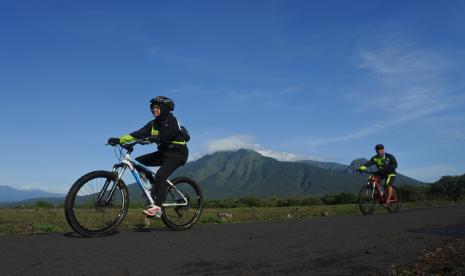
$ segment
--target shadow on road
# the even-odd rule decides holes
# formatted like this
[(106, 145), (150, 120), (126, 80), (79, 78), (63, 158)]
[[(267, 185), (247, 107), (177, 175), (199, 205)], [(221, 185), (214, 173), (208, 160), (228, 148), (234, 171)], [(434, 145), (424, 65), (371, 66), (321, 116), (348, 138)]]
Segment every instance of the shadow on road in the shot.
[[(172, 230), (171, 229), (166, 227), (161, 227), (163, 228), (139, 228), (126, 230), (128, 231), (136, 233), (142, 233), (161, 232), (177, 232)], [(83, 239), (88, 238), (83, 236), (75, 232), (66, 232), (68, 233), (64, 233), (63, 236), (69, 238), (78, 238), (76, 239), (85, 238)], [(119, 229), (118, 231), (115, 231), (112, 233), (98, 238), (102, 238), (116, 235), (120, 233)]]
[[(68, 238), (79, 238), (77, 239), (84, 238), (84, 239), (89, 238), (84, 236), (83, 236), (75, 232), (67, 232), (62, 235)], [(115, 231), (111, 233), (101, 237), (96, 237), (99, 238), (103, 238), (115, 235), (119, 233), (119, 231)]]
[(143, 228), (131, 229), (132, 232), (140, 233), (142, 232), (146, 233), (155, 232), (176, 232), (172, 230), (171, 229), (166, 227), (161, 227), (163, 228)]
[(408, 232), (425, 234), (429, 234), (445, 236), (456, 237), (465, 237), (465, 223), (460, 223), (462, 224), (451, 225), (453, 226), (441, 227), (436, 227), (428, 228), (414, 229), (408, 230)]

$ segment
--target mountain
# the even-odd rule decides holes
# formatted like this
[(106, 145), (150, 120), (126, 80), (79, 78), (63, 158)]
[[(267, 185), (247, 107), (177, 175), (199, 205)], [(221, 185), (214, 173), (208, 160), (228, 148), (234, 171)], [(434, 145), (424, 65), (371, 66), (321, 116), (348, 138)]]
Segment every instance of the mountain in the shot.
[[(199, 183), (207, 198), (217, 198), (251, 196), (263, 197), (273, 196), (319, 195), (343, 192), (358, 192), (362, 184), (366, 182), (367, 176), (353, 173), (354, 167), (364, 159), (355, 160), (350, 166), (337, 163), (328, 163), (316, 161), (284, 162), (268, 157), (263, 156), (252, 150), (241, 149), (233, 152), (219, 152), (205, 156), (195, 161), (188, 163), (176, 171), (174, 175), (184, 175), (192, 178)], [(403, 184), (417, 185), (423, 183), (407, 177), (401, 176), (398, 183)]]
[[(219, 152), (204, 156), (196, 161), (190, 162), (175, 171), (174, 176), (186, 176), (190, 177), (199, 183), (206, 198), (210, 199), (251, 196), (262, 197), (275, 196), (280, 197), (306, 195), (320, 195), (344, 192), (352, 192), (357, 193), (362, 185), (367, 181), (367, 175), (355, 173), (355, 169), (366, 162), (366, 159), (356, 159), (349, 165), (332, 162), (324, 162), (308, 160), (296, 162), (283, 162), (260, 154), (252, 150), (242, 149), (234, 152)], [(51, 194), (39, 190), (25, 191), (16, 190), (7, 186), (0, 186), (0, 202), (11, 201), (23, 201), (32, 202), (50, 197), (56, 197), (63, 201), (65, 195)], [(396, 180), (397, 185), (423, 185), (426, 183), (398, 174)], [(131, 202), (143, 200), (142, 193), (135, 184), (128, 185)], [(51, 203), (58, 199), (50, 199)]]
[(341, 172), (345, 170), (350, 166), (342, 164), (335, 162), (325, 162), (310, 160), (303, 160), (301, 161), (297, 161), (300, 163), (312, 165), (316, 166), (320, 168), (330, 170), (337, 171)]
[(38, 189), (30, 190), (20, 190), (7, 186), (0, 186), (0, 202), (14, 202), (26, 200), (36, 198), (51, 198), (60, 197), (62, 198), (66, 195), (46, 192)]

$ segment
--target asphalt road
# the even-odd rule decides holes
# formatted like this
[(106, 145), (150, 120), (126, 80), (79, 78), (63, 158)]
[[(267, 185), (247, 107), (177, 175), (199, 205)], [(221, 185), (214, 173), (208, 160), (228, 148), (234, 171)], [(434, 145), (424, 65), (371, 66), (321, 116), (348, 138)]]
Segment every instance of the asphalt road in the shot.
[(188, 231), (176, 232), (162, 229), (143, 232), (132, 230), (125, 230), (110, 236), (92, 239), (79, 237), (73, 234), (59, 234), (0, 236), (0, 275), (166, 275), (170, 274), (183, 275), (354, 275), (386, 273), (393, 264), (399, 265), (411, 262), (426, 250), (441, 246), (445, 240), (455, 237), (465, 237), (465, 205), (448, 207), (408, 210), (395, 214), (357, 215), (271, 222), (262, 222), (214, 225), (199, 225)]

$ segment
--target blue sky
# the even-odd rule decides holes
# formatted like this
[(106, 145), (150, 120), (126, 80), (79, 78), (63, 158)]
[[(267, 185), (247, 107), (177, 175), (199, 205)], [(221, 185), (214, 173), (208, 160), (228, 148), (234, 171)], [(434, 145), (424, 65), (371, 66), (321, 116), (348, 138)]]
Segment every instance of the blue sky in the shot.
[[(176, 102), (175, 116), (191, 131), (192, 139), (189, 144), (192, 160), (217, 150), (250, 148), (281, 160), (313, 159), (349, 163), (356, 158), (373, 156), (375, 143), (383, 143), (398, 159), (400, 172), (425, 181), (436, 181), (441, 175), (465, 174), (465, 1), (169, 1), (10, 1), (0, 0), (0, 142), (4, 156), (0, 162), (0, 184), (21, 188), (35, 188), (63, 192), (82, 174), (91, 170), (110, 168), (115, 161), (112, 150), (104, 145), (108, 138), (136, 130), (150, 120), (149, 99), (157, 95), (171, 96)], [(152, 151), (152, 147), (137, 148), (135, 155)]]

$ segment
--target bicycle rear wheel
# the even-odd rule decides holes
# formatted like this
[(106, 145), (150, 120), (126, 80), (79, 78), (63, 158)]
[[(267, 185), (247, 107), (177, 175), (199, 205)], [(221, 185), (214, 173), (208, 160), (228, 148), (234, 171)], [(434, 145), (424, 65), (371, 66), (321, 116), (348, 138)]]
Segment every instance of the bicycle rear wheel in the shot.
[(361, 189), (359, 193), (359, 199), (358, 201), (361, 212), (365, 215), (371, 214), (373, 212), (376, 199), (376, 192), (370, 185), (366, 185), (361, 188)]
[[(73, 230), (82, 235), (88, 237), (97, 237), (106, 235), (112, 233), (121, 223), (126, 216), (129, 204), (129, 199), (127, 187), (121, 179), (115, 184), (117, 176), (113, 173), (106, 171), (94, 171), (83, 176), (74, 183), (67, 195), (64, 206), (66, 219)], [(110, 198), (110, 192), (113, 186), (115, 189), (113, 194)], [(102, 191), (103, 195), (101, 200), (97, 199)]]
[(395, 213), (399, 211), (401, 204), (401, 196), (400, 192), (398, 188), (394, 186), (392, 186), (392, 193), (391, 202), (389, 206), (389, 207), (385, 208), (387, 209), (389, 213)]
[(172, 180), (173, 186), (168, 185), (166, 199), (162, 207), (162, 220), (168, 227), (174, 230), (185, 230), (191, 228), (198, 220), (201, 214), (203, 206), (203, 199), (201, 190), (194, 180), (184, 177), (179, 177)]

